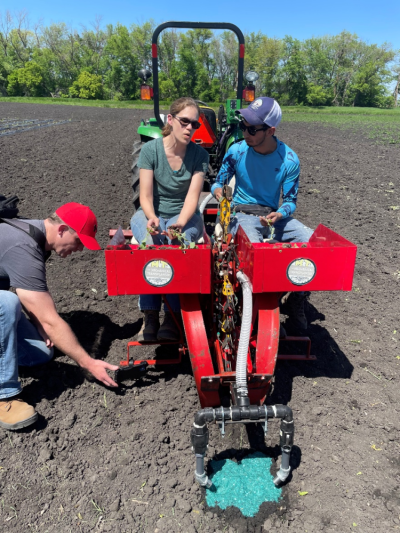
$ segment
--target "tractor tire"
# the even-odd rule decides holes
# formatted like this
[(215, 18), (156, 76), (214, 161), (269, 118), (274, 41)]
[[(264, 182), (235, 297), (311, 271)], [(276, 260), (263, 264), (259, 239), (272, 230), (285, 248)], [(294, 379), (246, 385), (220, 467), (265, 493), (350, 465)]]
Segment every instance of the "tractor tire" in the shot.
[(132, 175), (132, 183), (131, 181), (133, 192), (133, 214), (139, 209), (140, 205), (140, 201), (139, 196), (140, 193), (139, 188), (139, 172), (140, 170), (137, 165), (142, 147), (144, 143), (141, 141), (136, 141), (133, 145), (132, 157), (133, 157), (132, 165), (131, 169)]

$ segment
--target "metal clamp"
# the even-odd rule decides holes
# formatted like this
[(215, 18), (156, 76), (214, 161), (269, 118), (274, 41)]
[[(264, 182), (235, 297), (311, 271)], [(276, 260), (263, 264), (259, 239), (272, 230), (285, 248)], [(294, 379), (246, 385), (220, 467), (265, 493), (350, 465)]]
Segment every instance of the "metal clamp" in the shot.
[(265, 413), (264, 431), (265, 434), (267, 434), (268, 424), (267, 411), (267, 407), (268, 406), (264, 405)]
[(225, 428), (224, 415), (224, 411), (223, 407), (221, 411), (221, 414), (222, 418), (220, 423), (219, 421), (219, 425), (221, 433), (222, 438), (224, 437), (225, 433)]

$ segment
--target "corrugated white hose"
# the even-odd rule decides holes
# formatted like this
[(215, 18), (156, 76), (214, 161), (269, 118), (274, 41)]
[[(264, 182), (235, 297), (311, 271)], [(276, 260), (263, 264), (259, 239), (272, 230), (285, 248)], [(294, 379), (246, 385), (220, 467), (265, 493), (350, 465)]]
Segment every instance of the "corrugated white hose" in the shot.
[(199, 212), (200, 210), (200, 214), (203, 214), (205, 208), (209, 201), (213, 198), (213, 194), (211, 192), (203, 201), (200, 205)]
[(243, 272), (239, 271), (237, 274), (237, 278), (241, 284), (243, 296), (243, 311), (240, 337), (237, 355), (236, 374), (237, 393), (241, 396), (248, 396), (247, 379), (247, 357), (250, 337), (252, 317), (252, 285), (248, 277)]

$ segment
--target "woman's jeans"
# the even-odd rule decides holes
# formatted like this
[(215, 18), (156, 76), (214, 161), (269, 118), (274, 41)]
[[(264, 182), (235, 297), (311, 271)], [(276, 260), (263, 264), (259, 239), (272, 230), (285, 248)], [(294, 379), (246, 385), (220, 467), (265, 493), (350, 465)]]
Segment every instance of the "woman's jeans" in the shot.
[[(279, 221), (274, 224), (274, 239), (279, 242), (308, 242), (314, 231), (307, 227), (293, 217), (288, 217)], [(249, 215), (238, 212), (229, 225), (229, 231), (234, 237), (240, 224), (251, 242), (263, 242), (263, 238), (268, 238), (270, 234), (270, 228), (262, 226), (258, 216)]]
[(11, 292), (0, 290), (0, 399), (12, 397), (18, 394), (21, 390), (21, 385), (18, 379), (18, 366), (32, 366), (48, 362), (53, 356), (53, 349), (47, 347), (45, 342), (34, 325), (29, 321), (23, 313), (21, 304), (17, 295)]
[[(153, 245), (161, 245), (167, 244), (177, 245), (181, 243), (176, 239), (171, 241), (166, 235), (150, 235), (147, 231), (147, 224), (148, 220), (143, 211), (139, 209), (131, 219), (131, 227), (133, 235), (140, 245), (146, 238), (146, 244)], [(185, 235), (185, 242), (187, 245), (191, 242), (197, 242), (203, 235), (203, 230), (204, 226), (202, 217), (195, 213), (182, 230)], [(150, 310), (160, 311), (161, 307), (161, 295), (153, 294), (139, 296), (139, 307), (141, 311)], [(180, 312), (180, 306), (179, 295), (171, 295), (170, 293), (167, 297), (168, 302), (173, 312)], [(177, 222), (179, 214), (169, 219), (158, 217), (160, 221), (159, 230), (166, 231), (169, 226)], [(164, 305), (164, 311), (168, 311), (167, 305)]]

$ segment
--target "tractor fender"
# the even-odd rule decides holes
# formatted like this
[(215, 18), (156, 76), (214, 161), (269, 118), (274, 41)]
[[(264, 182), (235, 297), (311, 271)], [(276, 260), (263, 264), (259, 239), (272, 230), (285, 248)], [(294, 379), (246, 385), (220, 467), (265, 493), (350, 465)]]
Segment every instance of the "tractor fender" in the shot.
[(139, 167), (137, 166), (142, 146), (147, 142), (162, 136), (161, 130), (155, 122), (154, 124), (154, 119), (151, 119), (150, 124), (146, 124), (142, 121), (137, 131), (140, 136), (141, 140), (133, 142), (132, 159), (132, 164), (131, 168), (132, 178), (131, 184), (133, 191), (133, 214), (140, 208), (140, 201), (139, 197), (140, 193), (139, 188)]
[(239, 132), (236, 128), (233, 133), (228, 139), (226, 145), (226, 149), (225, 153), (227, 152), (232, 145), (243, 140), (243, 134), (242, 136), (240, 129)]

